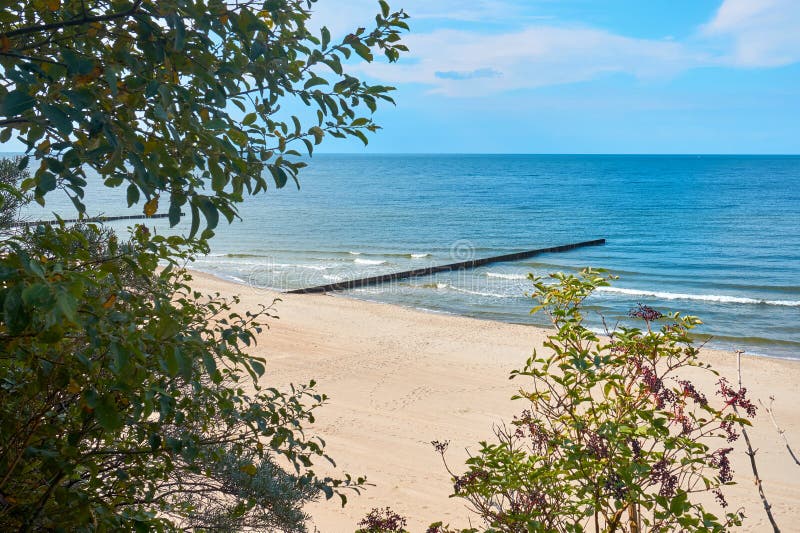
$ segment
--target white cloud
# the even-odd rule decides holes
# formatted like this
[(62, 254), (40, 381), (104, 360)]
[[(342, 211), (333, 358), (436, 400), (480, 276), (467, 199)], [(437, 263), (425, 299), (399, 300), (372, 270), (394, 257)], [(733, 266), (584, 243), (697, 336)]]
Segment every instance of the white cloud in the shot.
[(725, 0), (714, 17), (702, 30), (702, 35), (710, 39), (719, 39), (730, 42), (730, 48), (725, 55), (728, 62), (736, 66), (751, 67), (773, 67), (787, 65), (800, 60), (800, 0)]
[(516, 32), (492, 35), (456, 30), (441, 30), (426, 34), (412, 34), (405, 38), (411, 50), (408, 62), (398, 65), (375, 64), (358, 66), (365, 74), (394, 83), (419, 83), (432, 86), (434, 92), (450, 95), (471, 96), (502, 91), (584, 81), (606, 74), (625, 73), (644, 79), (671, 76), (690, 65), (695, 66), (709, 63), (710, 57), (693, 52), (680, 43), (629, 38), (590, 28), (568, 28), (548, 26), (532, 26)]
[[(624, 74), (640, 79), (668, 78), (690, 69), (705, 66), (737, 67), (742, 68), (783, 66), (800, 60), (800, 0), (724, 0), (710, 21), (685, 40), (632, 38), (602, 29), (537, 20), (533, 2), (526, 4), (508, 0), (475, 0), (468, 4), (461, 0), (403, 0), (402, 4), (414, 19), (436, 19), (462, 29), (441, 29), (424, 33), (412, 32), (403, 39), (412, 50), (400, 64), (360, 64), (356, 68), (365, 74), (389, 84), (417, 83), (429, 86), (432, 92), (454, 96), (476, 96), (507, 91), (586, 81), (610, 74)], [(318, 2), (314, 19), (331, 27), (334, 33), (349, 31), (358, 23), (368, 25), (377, 7), (377, 0), (327, 1)], [(517, 29), (498, 33), (497, 29), (511, 25)], [(472, 22), (486, 22), (478, 31)]]

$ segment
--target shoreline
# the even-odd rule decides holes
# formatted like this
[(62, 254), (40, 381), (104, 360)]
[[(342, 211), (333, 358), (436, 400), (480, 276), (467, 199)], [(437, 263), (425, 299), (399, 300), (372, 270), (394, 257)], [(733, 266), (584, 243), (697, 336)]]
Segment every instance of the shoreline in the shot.
[[(240, 294), (239, 312), (280, 297), (276, 310), (279, 319), (270, 321), (251, 353), (267, 358), (268, 367), (261, 385), (283, 387), (316, 379), (317, 390), (330, 398), (316, 414), (317, 422), (308, 431), (325, 439), (327, 451), (339, 466), (328, 472), (320, 462), (318, 474), (347, 472), (355, 476), (364, 474), (371, 485), (360, 496), (349, 494), (347, 507), (342, 508), (338, 500), (316, 502), (306, 508), (320, 532), (351, 533), (371, 508), (388, 506), (407, 518), (409, 532), (423, 531), (432, 522), (441, 520), (455, 527), (465, 527), (476, 517), (467, 512), (462, 501), (448, 497), (452, 491), (451, 479), (429, 441), (450, 440), (448, 463), (459, 472), (470, 450), (477, 450), (478, 442), (492, 438), (492, 426), (509, 420), (525, 406), (510, 398), (523, 383), (507, 379), (511, 370), (522, 366), (535, 347), (539, 347), (550, 330), (533, 325), (521, 325), (446, 314), (425, 312), (387, 303), (321, 295), (287, 295), (238, 284), (191, 269), (192, 287), (205, 293)], [(765, 490), (780, 525), (786, 528), (800, 518), (800, 469), (792, 461), (765, 411), (760, 408), (750, 432)], [(791, 442), (800, 442), (800, 415), (795, 408), (800, 402), (800, 362), (746, 355), (742, 356), (743, 380), (753, 400), (775, 398), (775, 415)], [(752, 474), (740, 438), (731, 457), (738, 485), (725, 488), (731, 511), (743, 506), (747, 516), (742, 531), (762, 531), (769, 526), (752, 480)], [(736, 383), (736, 359), (733, 353), (703, 348), (700, 358)], [(712, 379), (696, 382), (711, 397), (715, 389)]]
[[(359, 297), (351, 294), (343, 294), (340, 290), (328, 293), (322, 293), (327, 296), (380, 305), (394, 306), (413, 311), (429, 314), (457, 317), (502, 324), (506, 324), (537, 328), (546, 331), (551, 329), (547, 326), (521, 322), (511, 322), (483, 316), (472, 316), (442, 309), (435, 309), (399, 303), (384, 302), (379, 300)], [(231, 275), (221, 275), (208, 272), (199, 269), (187, 267), (188, 271), (217, 279), (223, 282), (250, 289), (282, 295), (289, 295), (285, 292), (278, 289), (252, 286), (244, 279)], [(742, 354), (751, 357), (800, 363), (800, 358), (763, 353), (745, 350)], [(723, 347), (715, 346), (714, 337), (710, 336), (707, 340), (695, 339), (696, 344), (705, 346), (706, 342), (712, 344), (705, 350), (727, 353), (735, 353), (735, 348), (727, 349)], [(597, 334), (603, 336), (604, 332), (597, 330), (591, 330)]]

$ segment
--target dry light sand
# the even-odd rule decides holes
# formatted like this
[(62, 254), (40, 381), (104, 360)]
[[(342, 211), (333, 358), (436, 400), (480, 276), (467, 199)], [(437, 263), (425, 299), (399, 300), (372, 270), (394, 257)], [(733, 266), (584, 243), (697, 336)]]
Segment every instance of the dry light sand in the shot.
[[(430, 444), (430, 440), (450, 440), (449, 463), (460, 471), (467, 449), (476, 450), (478, 441), (492, 437), (492, 425), (510, 419), (523, 408), (523, 403), (509, 400), (522, 382), (508, 380), (509, 371), (522, 366), (534, 347), (540, 346), (546, 331), (538, 328), (421, 312), (390, 305), (365, 302), (329, 295), (279, 295), (250, 287), (230, 283), (195, 272), (193, 286), (201, 291), (241, 296), (243, 311), (280, 297), (277, 309), (279, 316), (261, 336), (255, 354), (268, 358), (269, 366), (263, 385), (282, 385), (317, 379), (318, 389), (330, 397), (329, 403), (319, 410), (313, 431), (327, 440), (327, 449), (342, 471), (365, 475), (373, 485), (360, 495), (353, 495), (344, 510), (336, 501), (318, 502), (307, 508), (320, 532), (353, 532), (358, 521), (373, 507), (389, 506), (407, 518), (410, 532), (421, 532), (433, 521), (442, 520), (454, 526), (468, 526), (470, 515), (461, 500), (448, 498), (452, 488), (448, 475)], [(800, 466), (793, 462), (764, 410), (760, 409), (751, 433), (766, 492), (783, 531), (800, 531)], [(776, 418), (800, 452), (800, 363), (744, 356), (743, 361), (744, 381), (753, 399), (767, 400), (774, 395)], [(725, 490), (732, 508), (743, 506), (747, 515), (744, 531), (770, 531), (740, 439), (733, 459), (738, 484)], [(734, 353), (704, 351), (703, 357), (735, 384), (736, 360)], [(701, 384), (706, 391), (712, 390), (712, 379)]]

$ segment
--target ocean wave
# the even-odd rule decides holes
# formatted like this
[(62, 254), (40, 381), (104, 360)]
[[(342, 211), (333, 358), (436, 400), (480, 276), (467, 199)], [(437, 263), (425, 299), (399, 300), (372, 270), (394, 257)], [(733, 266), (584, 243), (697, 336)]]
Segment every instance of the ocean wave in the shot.
[(412, 253), (407, 256), (413, 259), (428, 257), (432, 254), (428, 253)]
[(361, 255), (361, 252), (348, 251), (347, 254), (352, 255), (357, 255), (355, 256)]
[(434, 288), (440, 290), (446, 290), (478, 296), (494, 298), (500, 298), (504, 299), (509, 298), (514, 298), (520, 295), (499, 293), (493, 292), (469, 289), (442, 282), (435, 283), (431, 283), (422, 285), (423, 288)]
[(272, 266), (277, 266), (287, 268), (296, 268), (313, 270), (318, 271), (322, 271), (334, 268), (336, 267), (333, 265), (319, 265), (297, 264), (276, 264)]
[(216, 259), (210, 259), (198, 258), (194, 260), (195, 263), (212, 265), (213, 266), (225, 265), (244, 266), (271, 266), (268, 262), (239, 261), (224, 260)]
[(371, 265), (381, 265), (386, 263), (386, 261), (384, 260), (374, 260), (358, 258), (354, 260), (354, 263), (358, 264)]
[(758, 305), (772, 305), (777, 306), (800, 307), (800, 300), (777, 300), (761, 299), (724, 295), (675, 293), (659, 291), (653, 291), (630, 289), (615, 287), (599, 287), (597, 292), (620, 294), (632, 296), (640, 296), (658, 298), (668, 300), (685, 300), (724, 303)]
[[(233, 258), (267, 258), (271, 256), (266, 255), (246, 253), (229, 253), (227, 254), (222, 254), (226, 257)], [(213, 253), (208, 255), (214, 255)]]
[(510, 274), (494, 272), (487, 272), (485, 275), (488, 277), (492, 277), (496, 278), (512, 280), (526, 280), (528, 275), (520, 274)]
[(516, 298), (520, 296), (519, 294), (507, 294), (484, 291), (473, 290), (449, 285), (447, 288), (454, 291), (473, 295), (485, 297), (506, 299), (509, 298)]

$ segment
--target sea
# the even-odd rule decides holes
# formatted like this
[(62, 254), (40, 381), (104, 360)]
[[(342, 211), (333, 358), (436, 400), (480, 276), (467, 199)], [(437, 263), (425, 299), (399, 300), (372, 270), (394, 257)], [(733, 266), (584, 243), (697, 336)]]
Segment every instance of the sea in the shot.
[[(606, 325), (629, 324), (628, 312), (640, 303), (666, 313), (678, 311), (699, 317), (704, 323), (696, 329), (697, 340), (712, 347), (780, 358), (800, 358), (800, 156), (642, 155), (353, 155), (318, 154), (300, 174), (300, 188), (291, 185), (249, 198), (239, 207), (240, 220), (219, 226), (208, 255), (198, 257), (190, 266), (253, 288), (287, 290), (454, 262), (603, 238), (607, 244), (488, 265), (473, 270), (439, 274), (342, 292), (341, 296), (389, 303), (430, 311), (504, 322), (546, 325), (547, 317), (529, 312), (534, 303), (528, 274), (544, 277), (554, 272), (575, 273), (585, 267), (602, 268), (619, 277), (610, 287), (600, 289), (586, 301), (588, 324), (599, 331)], [(90, 215), (121, 215), (141, 212), (126, 208), (123, 189), (108, 190), (93, 182), (86, 197)], [(69, 216), (75, 209), (56, 190), (44, 209), (30, 209), (27, 218), (48, 218), (52, 211)], [(150, 221), (156, 232), (186, 232), (185, 223), (171, 230), (164, 221)], [(122, 232), (131, 222), (113, 224)]]

